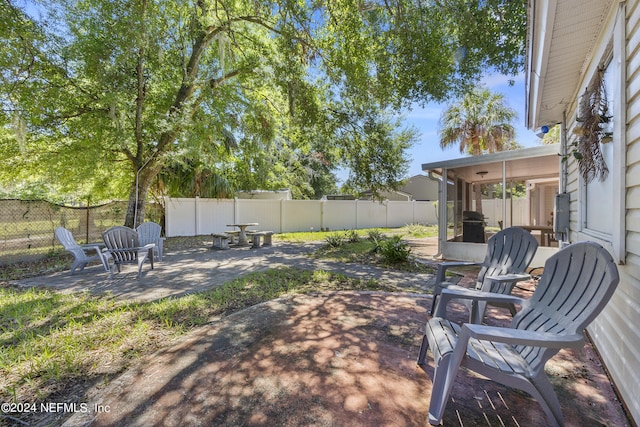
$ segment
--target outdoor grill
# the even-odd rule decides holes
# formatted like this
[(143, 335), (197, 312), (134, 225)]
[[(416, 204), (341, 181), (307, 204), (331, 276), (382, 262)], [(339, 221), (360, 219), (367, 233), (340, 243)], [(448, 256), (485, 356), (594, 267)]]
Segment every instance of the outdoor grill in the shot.
[(485, 243), (485, 220), (484, 216), (481, 212), (471, 211), (463, 211), (463, 242), (481, 243)]

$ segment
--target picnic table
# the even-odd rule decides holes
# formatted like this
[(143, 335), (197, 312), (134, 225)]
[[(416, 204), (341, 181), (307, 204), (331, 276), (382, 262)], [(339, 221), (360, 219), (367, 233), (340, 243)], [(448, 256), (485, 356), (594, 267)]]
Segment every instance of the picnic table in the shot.
[(246, 228), (252, 226), (257, 226), (260, 224), (256, 223), (236, 223), (234, 224), (227, 224), (228, 227), (238, 227), (239, 229), (238, 241), (237, 245), (241, 246), (245, 246), (248, 245), (248, 242), (246, 234)]

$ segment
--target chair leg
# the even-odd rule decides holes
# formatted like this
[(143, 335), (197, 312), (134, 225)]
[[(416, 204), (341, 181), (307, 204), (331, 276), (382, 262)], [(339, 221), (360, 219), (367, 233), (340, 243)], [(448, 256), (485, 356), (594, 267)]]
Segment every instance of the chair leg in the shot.
[(426, 354), (428, 349), (428, 340), (426, 334), (423, 337), (417, 360), (417, 365), (423, 366), (425, 363)]
[[(450, 392), (450, 387), (447, 387), (447, 378), (451, 356), (451, 353), (444, 355), (440, 361), (436, 363), (434, 371), (433, 383), (429, 408), (428, 413), (428, 422), (432, 425), (442, 425), (442, 420)], [(453, 378), (449, 381), (452, 382)]]
[(442, 324), (440, 320), (434, 318), (428, 322), (427, 328), (432, 328), (430, 333), (427, 329), (428, 336), (434, 340), (430, 343), (433, 347), (434, 359), (435, 369), (434, 367), (433, 382), (429, 410), (429, 423), (433, 425), (438, 425), (442, 423), (442, 417), (457, 375), (463, 359), (466, 353), (468, 338), (467, 336), (460, 340), (458, 328), (449, 322)]
[(429, 315), (432, 316), (434, 314), (437, 301), (437, 300), (439, 293), (434, 293), (436, 292), (435, 288), (434, 291), (431, 308), (430, 307)]
[[(76, 259), (74, 259), (74, 261), (71, 267), (71, 269), (70, 274), (73, 275), (76, 269), (83, 264), (82, 262)], [(79, 270), (82, 271), (83, 267)]]
[(523, 390), (534, 396), (541, 406), (548, 418), (553, 424), (555, 426), (560, 426), (564, 425), (560, 404), (556, 394), (544, 371), (541, 374), (531, 380), (532, 389)]
[(473, 301), (470, 308), (470, 313), (469, 322), (473, 324), (481, 324), (483, 320), (486, 311), (487, 303), (484, 301)]

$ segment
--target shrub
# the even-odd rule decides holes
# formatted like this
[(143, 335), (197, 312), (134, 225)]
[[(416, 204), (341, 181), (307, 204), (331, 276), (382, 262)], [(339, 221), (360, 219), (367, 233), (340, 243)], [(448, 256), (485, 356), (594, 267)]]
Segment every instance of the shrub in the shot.
[(400, 263), (408, 261), (411, 250), (406, 242), (403, 242), (400, 235), (396, 235), (388, 239), (383, 241), (379, 244), (380, 248), (379, 250), (386, 262), (390, 264)]
[(382, 243), (385, 239), (385, 235), (378, 230), (372, 230), (368, 232), (368, 237), (369, 241), (374, 245), (371, 249), (371, 253), (380, 253), (382, 249), (381, 250), (381, 245)]
[(357, 231), (355, 230), (348, 230), (347, 232), (346, 230), (345, 236), (348, 242), (351, 243), (357, 243), (360, 239), (360, 237)]
[(372, 241), (373, 242), (377, 242), (383, 240), (385, 236), (379, 229), (368, 230), (368, 239)]
[(408, 224), (403, 227), (407, 234), (408, 234), (415, 237), (420, 237), (429, 235), (430, 229), (430, 227), (424, 225), (419, 223), (411, 223), (413, 224)]
[(343, 245), (345, 241), (344, 236), (340, 233), (332, 233), (325, 238), (325, 240), (329, 246), (333, 248), (337, 248)]

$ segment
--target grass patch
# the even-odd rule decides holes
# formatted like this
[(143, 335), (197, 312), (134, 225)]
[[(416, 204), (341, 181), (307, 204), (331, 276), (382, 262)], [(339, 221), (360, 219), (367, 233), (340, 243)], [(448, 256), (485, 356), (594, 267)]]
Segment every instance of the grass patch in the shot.
[(402, 233), (410, 236), (415, 238), (436, 237), (438, 236), (438, 225), (425, 225), (417, 223), (415, 224), (409, 224), (405, 226), (400, 229)]
[(376, 228), (376, 229), (341, 230), (322, 231), (304, 232), (295, 232), (274, 234), (274, 239), (290, 242), (300, 242), (302, 243), (310, 241), (325, 241), (327, 238), (336, 234), (346, 235), (347, 232), (352, 233), (357, 233), (358, 236), (362, 237), (366, 237), (371, 230), (379, 230), (384, 233), (393, 233), (398, 231), (398, 229), (385, 228), (383, 229)]
[(64, 398), (66, 389), (107, 379), (129, 367), (132, 360), (148, 354), (165, 345), (174, 338), (214, 319), (256, 304), (289, 294), (323, 291), (346, 290), (372, 290), (395, 291), (394, 287), (323, 271), (312, 271), (284, 268), (250, 274), (209, 291), (176, 298), (169, 298), (149, 303), (126, 303), (107, 296), (97, 296), (84, 293), (67, 294), (45, 289), (21, 289), (6, 286), (0, 288), (0, 394), (3, 402), (36, 402)]
[[(395, 248), (394, 241), (400, 241), (400, 236), (396, 235), (389, 238), (382, 238), (382, 240), (372, 239), (361, 239), (357, 241), (348, 241), (345, 239), (338, 245), (334, 245), (329, 242), (319, 249), (312, 255), (317, 258), (325, 258), (347, 263), (352, 263), (371, 264), (404, 271), (420, 273), (434, 273), (433, 269), (415, 261), (410, 257), (394, 262), (392, 257), (383, 249), (387, 243), (391, 243), (391, 253)], [(410, 256), (410, 249), (407, 248), (408, 253)]]
[(274, 234), (274, 239), (291, 242), (325, 241), (329, 237), (338, 234), (345, 236), (345, 239), (353, 238), (353, 232), (362, 238), (366, 238), (371, 232), (379, 232), (385, 235), (401, 234), (415, 238), (433, 237), (437, 237), (438, 233), (438, 225), (408, 224), (399, 228), (371, 228), (352, 230), (341, 230), (282, 233)]

